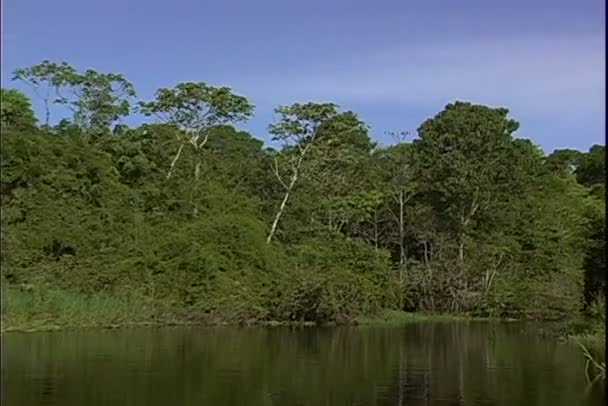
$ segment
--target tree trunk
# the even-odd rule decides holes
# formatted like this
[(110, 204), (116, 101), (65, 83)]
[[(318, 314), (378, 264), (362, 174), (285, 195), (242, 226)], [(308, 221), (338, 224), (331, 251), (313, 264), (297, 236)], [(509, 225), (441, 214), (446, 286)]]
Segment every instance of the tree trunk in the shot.
[(50, 112), (48, 99), (46, 99), (44, 100), (45, 110), (45, 126), (48, 128), (49, 123), (50, 119)]
[(166, 176), (166, 180), (170, 179), (171, 176), (175, 166), (177, 162), (180, 157), (184, 147), (185, 142), (182, 142), (173, 160), (172, 160), (170, 168)]
[(294, 173), (288, 186), (285, 194), (274, 220), (269, 233), (266, 241), (268, 245), (270, 243), (275, 233), (280, 219), (283, 213), (289, 198), (291, 192), (298, 178), (299, 162), (298, 165), (295, 169)]
[(377, 210), (375, 210), (374, 213), (374, 240), (375, 250), (378, 251), (378, 238), (379, 240), (378, 233), (378, 229), (377, 214)]
[[(293, 167), (293, 173), (289, 185), (286, 186), (286, 192), (283, 199), (272, 225), (266, 241), (268, 245), (271, 241), (276, 231), (277, 226), (280, 219), (288, 201), (291, 192), (297, 181), (300, 168), (304, 158), (311, 145), (312, 144), (308, 144), (305, 148), (301, 150), (300, 156), (299, 158)], [(277, 171), (277, 176), (280, 180), (280, 177)], [(282, 180), (281, 183), (285, 186)], [(278, 172), (278, 166), (277, 169)]]
[(47, 87), (46, 97), (43, 98), (45, 110), (45, 127), (48, 129), (50, 118), (50, 110), (49, 105), (50, 95), (50, 91), (51, 91), (50, 87)]
[(407, 262), (407, 252), (406, 254), (404, 239), (405, 239), (404, 222), (404, 200), (403, 191), (400, 191), (399, 198), (400, 211), (399, 214), (399, 235), (400, 257), (399, 267), (400, 271), (400, 283), (403, 284), (404, 276), (406, 270)]
[(477, 197), (474, 197), (469, 210), (468, 214), (465, 214), (465, 209), (463, 208), (461, 216), (461, 229), (459, 237), (458, 258), (461, 265), (464, 263), (464, 253), (466, 233), (467, 228), (471, 220), (477, 211), (479, 207), (479, 205)]
[(200, 177), (200, 175), (201, 163), (200, 158), (195, 167), (194, 175), (194, 179), (196, 183)]
[(464, 238), (464, 233), (462, 233), (459, 239), (458, 256), (460, 264), (463, 264), (464, 262), (464, 247), (465, 243)]

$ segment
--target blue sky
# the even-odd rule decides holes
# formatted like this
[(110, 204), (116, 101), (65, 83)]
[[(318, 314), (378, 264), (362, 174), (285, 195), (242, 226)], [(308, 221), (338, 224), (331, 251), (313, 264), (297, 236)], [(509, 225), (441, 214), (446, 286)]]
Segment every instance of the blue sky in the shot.
[(456, 99), (509, 108), (513, 117), (522, 123), (517, 136), (531, 138), (548, 152), (556, 148), (588, 149), (592, 144), (605, 144), (605, 2), (601, 0), (471, 0), (381, 1), (336, 0), (280, 1), (110, 0), (3, 0), (2, 49), (2, 86), (24, 88), (10, 81), (11, 72), (18, 67), (28, 66), (46, 59), (69, 62), (80, 69), (90, 68), (122, 73), (136, 85), (140, 99), (150, 99), (158, 87), (172, 86), (181, 81), (204, 81), (217, 85), (228, 85), (256, 103), (256, 117), (239, 126), (268, 141), (266, 126), (274, 119), (273, 109), (276, 105), (308, 100), (337, 102), (342, 108), (356, 111), (371, 127), (374, 138), (387, 144), (386, 130), (415, 130), (424, 120), (440, 111), (447, 103)]

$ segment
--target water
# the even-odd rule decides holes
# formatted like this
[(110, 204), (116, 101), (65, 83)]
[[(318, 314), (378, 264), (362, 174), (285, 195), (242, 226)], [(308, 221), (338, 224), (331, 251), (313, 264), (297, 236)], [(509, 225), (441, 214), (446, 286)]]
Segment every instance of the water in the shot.
[(578, 348), (539, 337), (519, 324), (495, 324), (477, 322), (419, 323), (400, 327), (305, 328), (176, 328), (13, 334), (2, 336), (2, 406), (53, 405), (69, 406), (110, 405), (152, 406), (157, 405), (405, 405), (443, 405), (568, 406), (605, 404), (602, 383), (585, 394), (584, 362)]

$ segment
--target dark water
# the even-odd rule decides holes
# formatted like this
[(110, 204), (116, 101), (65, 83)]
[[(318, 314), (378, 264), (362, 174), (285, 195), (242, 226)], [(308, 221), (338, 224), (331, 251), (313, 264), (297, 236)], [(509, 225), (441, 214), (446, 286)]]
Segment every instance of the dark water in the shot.
[(2, 406), (53, 405), (69, 406), (108, 405), (154, 406), (163, 405), (441, 405), (569, 406), (605, 404), (602, 385), (585, 393), (584, 362), (577, 348), (539, 337), (518, 324), (462, 323), (420, 323), (404, 327), (312, 328), (175, 328), (24, 334), (9, 334), (2, 337)]

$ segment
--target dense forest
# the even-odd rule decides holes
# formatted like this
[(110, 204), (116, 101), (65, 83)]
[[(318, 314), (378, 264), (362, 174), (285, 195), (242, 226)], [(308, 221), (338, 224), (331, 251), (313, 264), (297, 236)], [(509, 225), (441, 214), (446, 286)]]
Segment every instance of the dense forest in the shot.
[[(236, 126), (255, 114), (252, 102), (229, 88), (189, 81), (158, 90), (152, 100), (138, 100), (134, 86), (122, 74), (80, 71), (67, 63), (45, 62), (15, 71), (14, 80), (28, 86), (43, 108), (44, 116), (37, 118), (29, 98), (16, 89), (2, 89), (1, 188), (3, 321), (12, 325), (44, 323), (216, 322), (307, 321), (347, 323), (385, 309), (538, 319), (562, 319), (590, 311), (605, 294), (605, 146), (595, 145), (586, 152), (565, 149), (546, 154), (530, 140), (513, 136), (519, 126), (506, 109), (455, 101), (422, 123), (415, 133), (392, 133), (392, 145), (378, 145), (359, 116), (332, 103), (298, 103), (276, 107), (276, 120), (268, 125), (275, 149)], [(142, 117), (142, 124), (131, 128), (123, 120), (134, 113)], [(51, 118), (56, 105), (69, 115)]]

